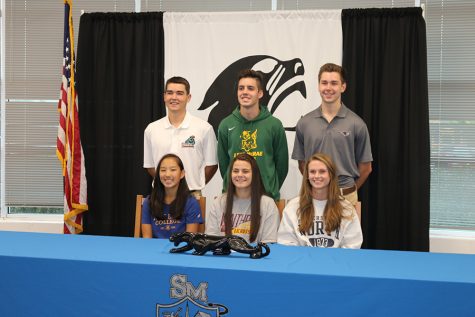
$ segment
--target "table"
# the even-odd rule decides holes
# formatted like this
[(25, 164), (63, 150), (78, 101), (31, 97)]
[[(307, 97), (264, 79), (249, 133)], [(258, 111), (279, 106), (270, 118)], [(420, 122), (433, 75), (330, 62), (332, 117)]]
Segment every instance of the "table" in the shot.
[[(165, 240), (116, 237), (9, 232), (0, 232), (0, 316), (216, 316), (228, 310), (226, 316), (475, 316), (475, 255), (367, 250), (325, 249), (271, 245), (271, 254), (266, 258), (255, 260), (243, 254), (234, 253), (229, 256), (221, 257), (210, 255), (194, 256), (189, 253), (170, 254), (171, 243)], [(217, 304), (210, 307), (206, 303)]]

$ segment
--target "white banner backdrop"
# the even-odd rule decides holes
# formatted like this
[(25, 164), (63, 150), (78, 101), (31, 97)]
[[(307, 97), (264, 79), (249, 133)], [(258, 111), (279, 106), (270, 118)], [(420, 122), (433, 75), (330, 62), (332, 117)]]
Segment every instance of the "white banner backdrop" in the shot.
[[(167, 12), (164, 15), (165, 45), (165, 80), (173, 76), (181, 76), (190, 81), (192, 98), (187, 108), (192, 114), (210, 122), (216, 131), (220, 121), (237, 106), (236, 89), (236, 78), (239, 71), (247, 67), (264, 72), (266, 93), (260, 103), (266, 104), (273, 115), (280, 119), (286, 128), (290, 157), (293, 147), (295, 134), (292, 130), (301, 116), (316, 108), (320, 103), (317, 77), (320, 66), (330, 61), (341, 65), (342, 49), (341, 10), (311, 10), (307, 11), (226, 12), (200, 13)], [(290, 159), (289, 173), (281, 190), (281, 198), (288, 199), (296, 196), (300, 187), (301, 177), (296, 161)], [(202, 193), (208, 197), (215, 197), (221, 192), (222, 180), (218, 172)]]

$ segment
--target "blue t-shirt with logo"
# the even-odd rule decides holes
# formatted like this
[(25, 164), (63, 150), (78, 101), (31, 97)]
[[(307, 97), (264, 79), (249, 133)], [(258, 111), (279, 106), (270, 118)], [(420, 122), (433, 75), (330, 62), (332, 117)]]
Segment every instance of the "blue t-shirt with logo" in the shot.
[(172, 234), (186, 231), (186, 225), (196, 223), (200, 224), (203, 223), (201, 215), (201, 212), (198, 201), (193, 197), (189, 196), (186, 202), (184, 212), (180, 220), (174, 219), (169, 215), (170, 206), (164, 203), (164, 209), (163, 214), (168, 218), (163, 220), (156, 219), (151, 213), (150, 202), (149, 197), (144, 199), (142, 207), (142, 224), (151, 224), (152, 228), (152, 236), (155, 238), (161, 238), (168, 239)]

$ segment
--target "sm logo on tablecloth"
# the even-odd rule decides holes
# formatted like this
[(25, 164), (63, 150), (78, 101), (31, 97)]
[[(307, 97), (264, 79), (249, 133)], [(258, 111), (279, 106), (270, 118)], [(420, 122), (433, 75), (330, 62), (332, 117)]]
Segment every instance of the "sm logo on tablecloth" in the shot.
[(207, 282), (202, 282), (196, 287), (190, 282), (188, 282), (186, 275), (176, 274), (170, 278), (170, 299), (178, 299), (178, 301), (168, 304), (157, 304), (157, 317), (215, 317), (224, 316), (228, 311), (227, 307), (223, 305), (209, 302), (207, 294), (208, 284)]

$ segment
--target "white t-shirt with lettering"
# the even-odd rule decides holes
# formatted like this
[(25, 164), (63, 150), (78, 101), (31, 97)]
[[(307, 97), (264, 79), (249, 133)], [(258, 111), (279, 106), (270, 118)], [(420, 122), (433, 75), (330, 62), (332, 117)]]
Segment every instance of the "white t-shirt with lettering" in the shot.
[[(277, 240), (277, 232), (280, 218), (278, 210), (274, 200), (264, 194), (261, 199), (260, 208), (261, 221), (255, 243), (259, 242), (270, 243), (275, 243)], [(232, 219), (233, 225), (232, 234), (246, 239), (249, 243), (251, 219), (251, 200), (234, 197), (232, 211)], [(212, 206), (206, 211), (205, 226), (205, 233), (211, 235), (224, 236), (225, 232), (223, 215), (224, 215), (226, 200), (226, 192), (213, 201)]]
[(282, 220), (279, 228), (277, 242), (280, 244), (288, 245), (305, 246), (343, 248), (352, 248), (357, 249), (361, 247), (363, 239), (360, 222), (355, 209), (348, 200), (342, 200), (344, 218), (342, 219), (339, 229), (332, 231), (329, 235), (324, 229), (324, 221), (323, 217), (324, 211), (327, 201), (313, 199), (313, 204), (315, 212), (313, 227), (305, 234), (300, 233), (299, 228), (299, 220), (297, 212), (299, 205), (299, 196), (288, 202), (283, 212)]

